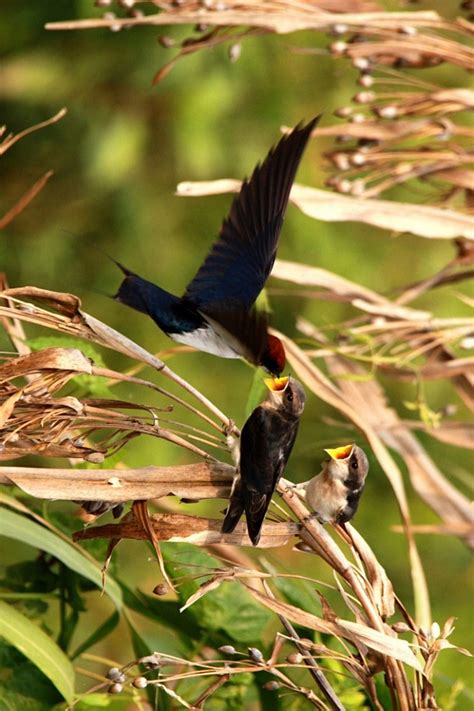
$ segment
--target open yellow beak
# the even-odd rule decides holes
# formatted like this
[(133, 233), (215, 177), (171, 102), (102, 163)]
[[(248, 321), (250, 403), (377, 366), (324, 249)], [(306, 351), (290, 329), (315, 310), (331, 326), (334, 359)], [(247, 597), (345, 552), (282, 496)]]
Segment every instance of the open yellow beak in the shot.
[(354, 443), (336, 448), (325, 449), (324, 451), (333, 459), (336, 460), (346, 459), (351, 453), (354, 447)]
[(276, 378), (267, 378), (263, 380), (265, 384), (271, 391), (276, 392), (280, 392), (284, 391), (288, 384), (289, 380), (289, 375), (284, 377)]

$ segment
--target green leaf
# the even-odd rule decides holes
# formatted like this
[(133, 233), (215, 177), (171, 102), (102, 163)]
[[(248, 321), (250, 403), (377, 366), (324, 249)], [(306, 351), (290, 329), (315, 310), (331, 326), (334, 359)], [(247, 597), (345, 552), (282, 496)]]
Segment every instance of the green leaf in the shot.
[(247, 418), (251, 413), (260, 403), (265, 398), (267, 391), (265, 385), (262, 379), (261, 370), (255, 369), (245, 408), (245, 414)]
[(0, 635), (19, 650), (44, 673), (68, 702), (72, 701), (74, 694), (74, 671), (70, 661), (58, 646), (43, 630), (31, 623), (29, 619), (20, 613), (12, 606), (0, 600)]
[[(183, 615), (189, 614), (204, 632), (225, 632), (230, 639), (242, 645), (261, 640), (263, 629), (273, 616), (257, 602), (238, 584), (231, 582), (226, 582), (196, 602)], [(187, 600), (212, 574), (213, 569), (220, 567), (220, 563), (207, 553), (187, 544), (162, 544), (162, 550), (167, 570), (171, 577), (181, 581), (178, 594), (181, 603), (184, 604)], [(201, 577), (195, 579), (196, 574)]]
[[(0, 535), (15, 539), (49, 553), (58, 559), (69, 568), (95, 583), (98, 587), (102, 589), (102, 575), (99, 567), (83, 554), (78, 546), (68, 542), (47, 528), (23, 515), (2, 507), (0, 519)], [(122, 605), (122, 595), (119, 587), (113, 579), (107, 575), (104, 590), (119, 611)]]
[(71, 656), (74, 659), (91, 647), (96, 644), (109, 634), (116, 627), (120, 620), (120, 614), (115, 610), (109, 618), (108, 618), (97, 628), (80, 644)]
[(130, 709), (131, 705), (131, 699), (129, 695), (125, 694), (117, 696), (106, 693), (92, 693), (86, 695), (74, 705), (74, 711), (99, 711), (104, 708), (107, 711), (126, 711)]
[(193, 647), (192, 642), (198, 642), (202, 640), (202, 630), (194, 621), (187, 616), (181, 613), (179, 609), (181, 605), (179, 602), (172, 600), (159, 600), (140, 591), (132, 591), (125, 585), (121, 583), (124, 604), (129, 608), (161, 625), (171, 628), (179, 637), (180, 641), (186, 649), (191, 650)]
[(57, 703), (62, 701), (61, 695), (48, 678), (19, 651), (5, 641), (0, 640), (0, 711), (51, 711)]

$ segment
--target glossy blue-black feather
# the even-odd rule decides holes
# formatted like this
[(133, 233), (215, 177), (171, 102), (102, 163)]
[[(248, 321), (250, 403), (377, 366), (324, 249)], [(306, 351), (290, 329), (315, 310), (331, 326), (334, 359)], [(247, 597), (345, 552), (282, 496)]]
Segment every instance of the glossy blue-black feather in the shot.
[(205, 312), (207, 306), (237, 304), (247, 309), (251, 308), (264, 286), (274, 264), (279, 237), (291, 189), (299, 163), (310, 135), (318, 121), (319, 116), (304, 126), (298, 125), (291, 133), (283, 137), (275, 148), (271, 150), (262, 164), (256, 167), (250, 179), (243, 182), (240, 192), (233, 202), (229, 215), (224, 222), (218, 238), (204, 262), (187, 288), (184, 297)]

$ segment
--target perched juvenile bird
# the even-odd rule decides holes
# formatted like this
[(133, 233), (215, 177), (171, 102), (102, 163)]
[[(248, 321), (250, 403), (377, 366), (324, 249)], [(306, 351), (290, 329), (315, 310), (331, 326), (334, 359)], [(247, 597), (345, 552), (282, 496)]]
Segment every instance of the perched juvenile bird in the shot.
[(362, 449), (353, 443), (339, 448), (325, 450), (331, 457), (323, 463), (322, 471), (309, 481), (296, 485), (295, 490), (315, 513), (320, 523), (344, 523), (352, 519), (357, 510), (360, 498), (363, 491), (369, 468), (369, 463), (366, 455)]
[(305, 126), (299, 125), (271, 149), (263, 163), (257, 165), (250, 179), (243, 182), (240, 192), (234, 199), (228, 216), (223, 223), (217, 240), (182, 297), (178, 297), (149, 282), (117, 263), (125, 275), (115, 298), (119, 301), (150, 316), (164, 333), (176, 341), (225, 358), (244, 358), (256, 365), (261, 365), (273, 374), (279, 375), (284, 370), (285, 356), (282, 341), (268, 334), (266, 316), (256, 311), (254, 304), (270, 273), (275, 260), (278, 241), (293, 181), (306, 144), (319, 119), (317, 116)]
[(223, 533), (231, 533), (245, 510), (248, 533), (253, 545), (257, 545), (260, 538), (261, 528), (274, 491), (279, 480), (282, 475), (296, 439), (300, 418), (303, 412), (305, 403), (305, 393), (300, 383), (291, 377), (264, 380), (270, 391), (268, 398), (255, 409), (245, 423), (241, 433), (240, 444), (240, 477), (236, 478), (231, 494), (228, 508), (221, 529)]

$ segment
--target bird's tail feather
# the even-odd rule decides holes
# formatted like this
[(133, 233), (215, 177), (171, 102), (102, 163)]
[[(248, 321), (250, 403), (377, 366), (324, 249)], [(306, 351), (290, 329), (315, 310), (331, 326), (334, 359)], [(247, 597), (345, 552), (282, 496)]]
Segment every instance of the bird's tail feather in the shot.
[(252, 491), (246, 491), (244, 494), (244, 504), (249, 538), (255, 547), (258, 543), (260, 538), (262, 526), (269, 506), (271, 501), (271, 494), (263, 494)]
[(240, 483), (240, 479), (235, 485), (232, 490), (226, 514), (222, 524), (221, 531), (223, 533), (231, 533), (235, 528), (244, 510), (244, 502)]

